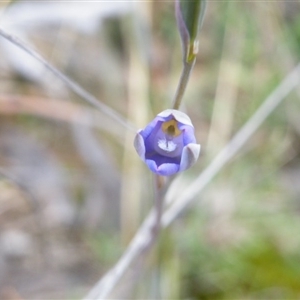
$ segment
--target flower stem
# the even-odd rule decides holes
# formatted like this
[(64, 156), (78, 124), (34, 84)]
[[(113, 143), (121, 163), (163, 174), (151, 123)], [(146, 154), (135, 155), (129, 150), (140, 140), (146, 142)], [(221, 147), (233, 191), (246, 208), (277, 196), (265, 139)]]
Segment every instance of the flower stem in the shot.
[(184, 93), (189, 79), (190, 75), (195, 63), (196, 59), (195, 57), (192, 61), (188, 62), (184, 62), (183, 70), (182, 71), (178, 86), (173, 103), (173, 109), (179, 109), (182, 99)]
[(154, 177), (154, 181), (155, 203), (155, 223), (153, 229), (153, 234), (155, 237), (156, 240), (161, 227), (161, 219), (163, 207), (163, 190), (164, 184), (163, 177), (160, 176), (155, 174)]

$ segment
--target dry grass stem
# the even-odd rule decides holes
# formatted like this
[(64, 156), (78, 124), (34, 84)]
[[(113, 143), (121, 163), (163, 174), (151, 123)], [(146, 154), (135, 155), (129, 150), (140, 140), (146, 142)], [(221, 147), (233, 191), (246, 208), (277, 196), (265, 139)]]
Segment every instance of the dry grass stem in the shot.
[(121, 124), (126, 128), (130, 130), (135, 131), (134, 126), (128, 123), (124, 118), (124, 117), (119, 114), (109, 107), (102, 103), (95, 97), (83, 88), (77, 83), (68, 77), (53, 66), (36, 51), (22, 41), (17, 37), (8, 33), (0, 28), (0, 35), (4, 38), (18, 47), (43, 64), (46, 69), (47, 69), (65, 83), (71, 90), (82, 98), (105, 114), (111, 117), (112, 119)]

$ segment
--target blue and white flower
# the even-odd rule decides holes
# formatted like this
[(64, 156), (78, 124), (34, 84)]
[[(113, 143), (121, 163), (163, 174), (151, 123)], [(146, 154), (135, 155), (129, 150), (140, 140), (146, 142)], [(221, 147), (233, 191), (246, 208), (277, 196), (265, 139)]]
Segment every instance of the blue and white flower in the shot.
[(187, 169), (191, 167), (198, 159), (200, 151), (200, 145), (196, 143), (194, 132), (194, 128), (189, 117), (184, 113), (180, 111), (172, 109), (167, 109), (160, 113), (143, 129), (138, 131), (134, 141), (134, 145), (137, 152), (141, 159), (146, 163), (150, 170), (159, 175), (165, 176), (169, 176)]

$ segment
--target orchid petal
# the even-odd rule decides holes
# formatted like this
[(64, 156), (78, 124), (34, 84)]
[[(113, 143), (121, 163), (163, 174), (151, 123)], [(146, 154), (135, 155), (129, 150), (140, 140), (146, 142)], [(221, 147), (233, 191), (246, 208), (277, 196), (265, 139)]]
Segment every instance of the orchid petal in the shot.
[(141, 134), (138, 132), (135, 137), (134, 142), (134, 146), (139, 156), (144, 160), (145, 158), (145, 145), (144, 140)]
[(178, 173), (179, 169), (179, 165), (174, 163), (166, 163), (161, 165), (160, 165), (158, 169), (158, 174), (162, 176), (170, 176), (175, 174)]
[[(151, 134), (158, 124), (159, 121), (161, 121), (159, 117), (158, 119), (157, 117), (149, 123), (144, 129), (139, 131), (140, 133), (143, 137), (145, 139)], [(164, 121), (163, 119), (162, 121)]]
[(189, 126), (181, 125), (183, 126), (179, 126), (179, 129), (183, 131), (183, 141), (184, 145), (187, 145), (191, 143), (196, 143), (196, 139), (194, 133), (194, 128), (193, 128)]
[(191, 120), (186, 114), (178, 110), (172, 109), (167, 109), (158, 114), (157, 116), (164, 118), (168, 118), (168, 117), (172, 116), (179, 122), (183, 124), (188, 125), (193, 127)]
[(200, 153), (201, 146), (198, 144), (190, 144), (186, 146), (185, 146), (182, 153), (181, 161), (179, 169), (181, 171), (183, 171), (189, 168), (193, 165), (194, 165), (198, 158)]

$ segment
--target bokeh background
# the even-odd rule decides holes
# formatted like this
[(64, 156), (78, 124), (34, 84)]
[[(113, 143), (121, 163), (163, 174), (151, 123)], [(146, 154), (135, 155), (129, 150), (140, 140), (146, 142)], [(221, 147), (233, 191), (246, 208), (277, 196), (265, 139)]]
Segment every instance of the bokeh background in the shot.
[[(80, 299), (105, 272), (117, 261), (153, 204), (153, 186), (151, 174), (135, 154), (132, 143), (134, 134), (75, 95), (58, 79), (23, 51), (0, 36), (0, 299)], [(300, 88), (294, 90), (266, 121), (241, 151), (220, 173), (197, 198), (189, 209), (165, 231), (149, 257), (138, 282), (131, 283), (124, 279), (122, 284), (133, 286), (132, 291), (118, 298), (145, 299), (298, 299), (300, 295)], [(173, 1), (82, 2), (2, 1), (0, 5), (0, 26), (30, 44), (52, 64), (121, 115), (137, 128), (143, 127), (160, 111), (170, 107), (181, 71), (181, 47), (175, 19)], [(288, 1), (209, 1), (200, 37), (199, 54), (181, 108), (190, 115), (196, 129), (196, 135), (203, 148), (198, 164), (181, 176), (184, 183), (191, 183), (300, 60), (300, 3)]]

